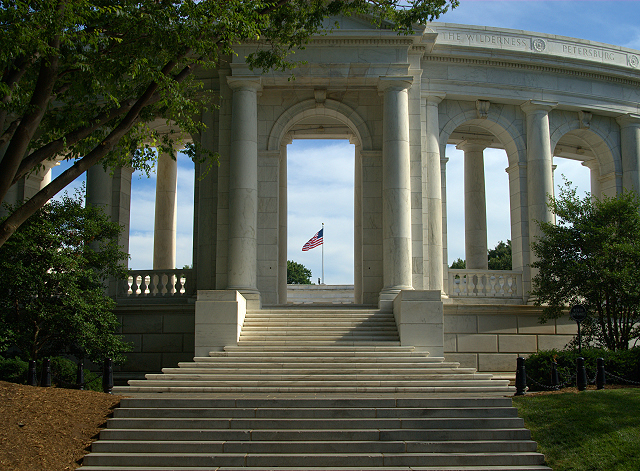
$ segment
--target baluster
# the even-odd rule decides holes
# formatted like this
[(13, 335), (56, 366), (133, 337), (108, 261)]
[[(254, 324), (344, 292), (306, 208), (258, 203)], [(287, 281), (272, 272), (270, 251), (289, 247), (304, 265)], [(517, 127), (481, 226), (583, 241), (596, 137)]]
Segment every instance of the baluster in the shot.
[(149, 284), (150, 280), (148, 276), (143, 274), (141, 276), (140, 274), (141, 281), (141, 285), (140, 289), (141, 293), (141, 296), (147, 296), (149, 293)]
[(472, 274), (468, 274), (467, 277), (467, 287), (468, 295), (471, 296), (477, 296), (477, 286), (478, 280), (477, 275)]
[(165, 296), (169, 296), (172, 294), (171, 287), (172, 276), (168, 273), (164, 273), (161, 275), (162, 279), (162, 295)]
[(504, 282), (505, 276), (503, 275), (496, 275), (495, 278), (496, 279), (495, 286), (495, 291), (494, 289), (495, 296), (504, 296)]
[(483, 295), (481, 296), (486, 296), (490, 295), (491, 291), (491, 280), (489, 275), (485, 273), (478, 275), (480, 286), (479, 294)]
[(183, 282), (182, 284), (183, 277), (183, 273), (177, 273), (175, 276), (176, 281), (175, 286), (175, 295), (179, 295), (183, 294)]
[(137, 275), (133, 276), (132, 275), (131, 294), (133, 296), (138, 296), (140, 293), (137, 291), (139, 290), (138, 277)]

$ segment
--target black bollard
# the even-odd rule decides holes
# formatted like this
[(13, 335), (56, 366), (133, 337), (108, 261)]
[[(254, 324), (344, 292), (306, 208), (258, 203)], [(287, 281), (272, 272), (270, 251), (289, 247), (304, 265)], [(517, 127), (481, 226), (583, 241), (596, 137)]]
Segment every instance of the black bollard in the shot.
[(606, 384), (605, 374), (604, 359), (602, 358), (597, 358), (597, 364), (596, 385), (598, 390), (604, 389), (604, 385)]
[(111, 394), (113, 387), (113, 362), (111, 358), (107, 358), (104, 362), (102, 383), (103, 389), (105, 393)]
[(51, 366), (50, 359), (46, 357), (43, 361), (41, 381), (41, 386), (44, 387), (51, 387)]
[(524, 365), (525, 359), (522, 357), (517, 357), (517, 366), (515, 383), (516, 391), (515, 395), (518, 396), (525, 395), (527, 379), (526, 378), (525, 363)]
[(557, 368), (557, 362), (553, 360), (552, 364), (551, 379), (551, 385), (557, 390), (559, 386), (560, 383)]
[(80, 360), (77, 366), (77, 372), (76, 381), (77, 389), (82, 390), (84, 389), (84, 365), (82, 360)]
[(587, 376), (584, 359), (583, 357), (578, 357), (576, 363), (577, 364), (576, 369), (577, 378), (576, 379), (577, 384), (577, 388), (580, 392), (586, 390), (587, 386)]
[(29, 360), (29, 361), (27, 384), (31, 386), (37, 386), (36, 360)]

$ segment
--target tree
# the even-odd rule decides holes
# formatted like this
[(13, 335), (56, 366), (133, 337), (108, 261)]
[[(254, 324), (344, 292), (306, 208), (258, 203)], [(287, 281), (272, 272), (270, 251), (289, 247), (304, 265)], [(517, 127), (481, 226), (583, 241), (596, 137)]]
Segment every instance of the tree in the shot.
[(128, 275), (123, 263), (129, 256), (117, 246), (117, 237), (121, 229), (99, 208), (84, 206), (80, 197), (74, 199), (65, 194), (61, 201), (52, 201), (21, 226), (0, 250), (0, 272), (5, 274), (0, 285), (0, 328), (4, 333), (5, 344), (18, 346), (24, 360), (68, 353), (98, 361), (109, 356), (120, 362), (123, 358), (121, 354), (129, 348), (116, 333), (118, 325), (113, 309), (116, 303), (106, 295), (103, 281), (109, 277), (123, 278)]
[(311, 284), (310, 279), (313, 273), (303, 265), (294, 261), (288, 260), (287, 263), (287, 284)]
[(539, 270), (533, 279), (532, 295), (536, 305), (544, 306), (542, 321), (562, 316), (567, 306), (582, 304), (587, 308), (588, 315), (581, 325), (586, 341), (611, 350), (627, 349), (630, 341), (640, 338), (640, 269), (640, 204), (636, 195), (628, 192), (614, 198), (592, 199), (589, 195), (580, 200), (570, 182), (565, 182), (558, 197), (550, 199), (549, 207), (557, 215), (558, 223), (538, 223), (543, 236), (532, 244), (532, 249), (537, 259), (531, 266)]
[[(507, 242), (499, 241), (495, 248), (488, 250), (488, 270), (512, 270), (511, 240), (507, 240)], [(459, 258), (453, 262), (450, 268), (453, 269), (466, 269), (466, 261), (460, 258)]]
[(495, 248), (488, 250), (488, 266), (489, 270), (512, 270), (512, 258), (511, 241), (508, 239), (506, 243), (499, 241)]
[(457, 258), (452, 264), (450, 268), (453, 269), (465, 269), (466, 267), (466, 261), (460, 258)]
[[(61, 155), (76, 162), (9, 216), (0, 226), (0, 247), (22, 223), (69, 183), (99, 161), (105, 168), (127, 165), (148, 171), (155, 156), (153, 147), (173, 155), (175, 135), (151, 131), (147, 125), (156, 118), (171, 121), (186, 133), (196, 135), (205, 128), (194, 116), (215, 105), (212, 97), (200, 90), (201, 84), (194, 76), (201, 68), (214, 68), (228, 60), (237, 44), (259, 41), (255, 51), (245, 59), (252, 68), (284, 70), (295, 66), (289, 55), (307, 43), (312, 35), (329, 31), (323, 21), (330, 16), (366, 13), (379, 25), (385, 19), (399, 33), (408, 33), (414, 24), (433, 20), (450, 8), (458, 5), (458, 0), (351, 0), (347, 2), (340, 0), (172, 0), (55, 0), (35, 2), (30, 0), (0, 0), (0, 187), (0, 202), (4, 199), (11, 185), (49, 160)], [(186, 147), (191, 158), (213, 158), (194, 143)]]

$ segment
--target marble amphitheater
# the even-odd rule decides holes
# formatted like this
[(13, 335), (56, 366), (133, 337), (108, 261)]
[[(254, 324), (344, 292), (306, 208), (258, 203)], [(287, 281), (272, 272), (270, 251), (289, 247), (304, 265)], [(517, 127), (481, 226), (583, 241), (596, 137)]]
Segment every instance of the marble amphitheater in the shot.
[[(530, 244), (539, 234), (535, 221), (552, 221), (546, 202), (553, 189), (553, 156), (580, 161), (591, 173), (591, 193), (603, 197), (640, 189), (640, 51), (578, 39), (523, 31), (433, 22), (407, 37), (373, 27), (363, 18), (341, 19), (338, 31), (315, 39), (295, 57), (308, 62), (295, 71), (295, 82), (285, 73), (261, 74), (248, 68), (242, 58), (257, 45), (242, 45), (227, 67), (201, 75), (203, 84), (220, 96), (220, 109), (201, 114), (208, 131), (192, 138), (221, 155), (220, 164), (195, 183), (193, 269), (175, 270), (176, 162), (161, 155), (158, 168), (153, 269), (132, 271), (127, 283), (111, 283), (125, 337), (135, 347), (117, 378), (130, 381), (116, 391), (128, 395), (81, 469), (393, 469), (548, 470), (507, 398), (517, 358), (541, 349), (562, 348), (575, 334), (575, 323), (566, 318), (539, 325), (540, 310), (528, 298), (532, 277)], [(355, 147), (354, 286), (318, 286), (304, 290), (287, 287), (287, 147), (294, 139), (348, 139)], [(509, 183), (513, 270), (488, 271), (485, 190), (483, 151), (489, 148), (504, 149)], [(446, 147), (449, 143), (464, 151), (464, 178), (466, 270), (447, 268)], [(113, 176), (96, 166), (87, 175), (87, 202), (104, 206), (119, 223), (129, 228), (131, 170), (117, 169)], [(17, 185), (14, 198), (25, 197), (48, 178), (42, 172)], [(128, 248), (127, 229), (120, 242)]]

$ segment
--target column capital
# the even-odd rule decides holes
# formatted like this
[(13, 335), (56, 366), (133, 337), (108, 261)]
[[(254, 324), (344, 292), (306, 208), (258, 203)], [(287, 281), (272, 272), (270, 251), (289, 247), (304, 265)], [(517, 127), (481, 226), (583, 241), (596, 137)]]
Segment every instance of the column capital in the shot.
[(581, 165), (588, 168), (592, 170), (595, 169), (599, 169), (599, 163), (597, 159), (595, 157), (594, 159), (588, 160), (582, 162)]
[(380, 76), (378, 84), (378, 90), (382, 92), (390, 89), (394, 89), (399, 91), (408, 89), (412, 86), (413, 80), (413, 76)]
[(490, 146), (493, 143), (489, 140), (477, 139), (469, 139), (462, 141), (456, 145), (457, 150), (470, 151), (477, 151), (479, 152)]
[(557, 102), (552, 102), (537, 100), (530, 100), (520, 105), (521, 109), (527, 114), (531, 112), (538, 111), (544, 111), (547, 113), (559, 105)]
[(627, 113), (629, 114), (622, 115), (616, 118), (616, 120), (621, 127), (627, 127), (634, 126), (636, 127), (640, 126), (640, 115), (633, 113)]
[(424, 99), (427, 105), (437, 106), (440, 102), (444, 100), (446, 96), (446, 92), (426, 90), (421, 91), (421, 98)]
[(252, 90), (257, 92), (262, 90), (261, 77), (249, 76), (227, 76), (227, 82), (229, 86), (232, 90), (238, 90), (242, 89), (247, 90)]

